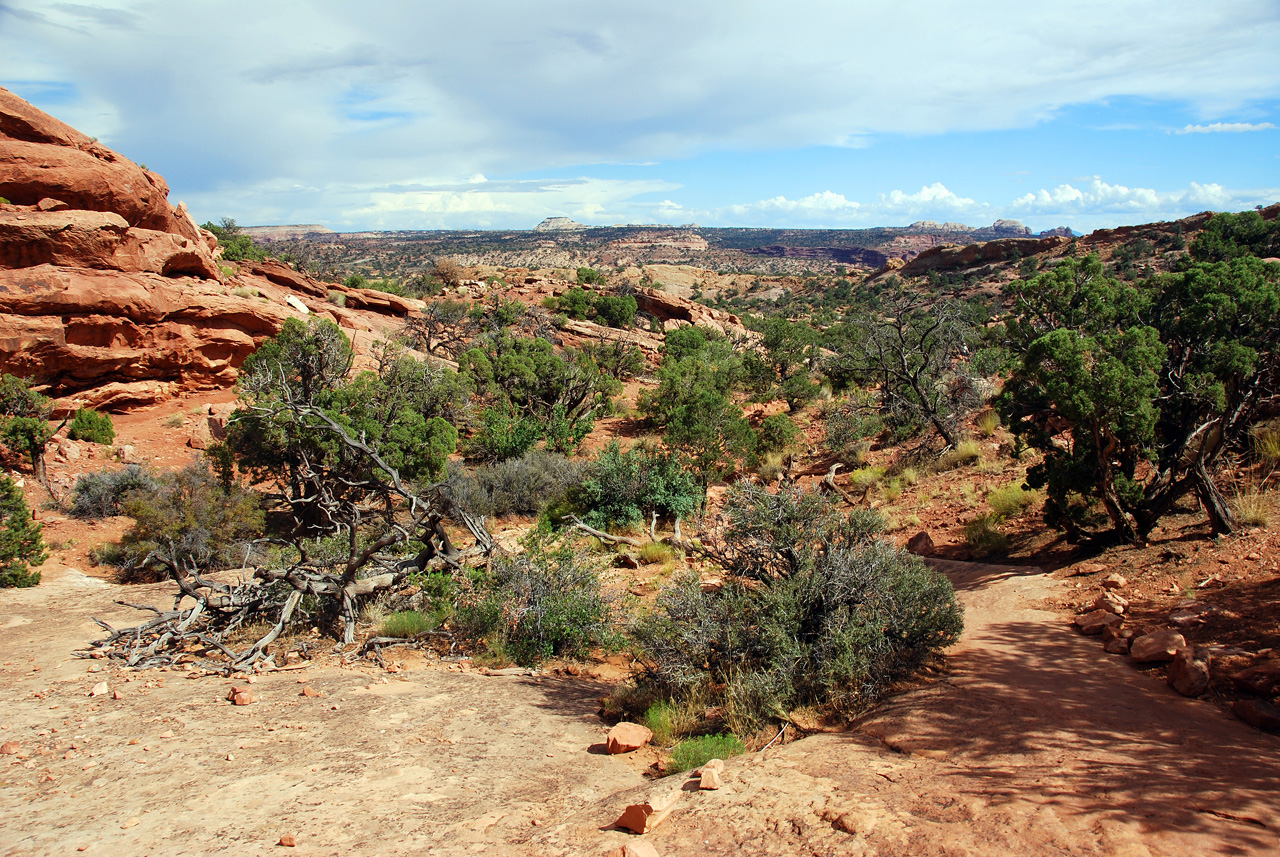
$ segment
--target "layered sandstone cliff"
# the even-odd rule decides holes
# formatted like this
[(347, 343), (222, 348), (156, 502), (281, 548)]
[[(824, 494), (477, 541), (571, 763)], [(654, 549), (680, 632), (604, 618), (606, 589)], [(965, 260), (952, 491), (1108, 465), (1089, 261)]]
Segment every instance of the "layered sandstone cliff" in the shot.
[[(165, 180), (0, 87), (0, 245), (0, 370), (25, 377), (49, 395), (69, 397), (74, 403), (116, 409), (154, 402), (190, 390), (227, 386), (234, 382), (238, 367), (263, 339), (277, 333), (287, 317), (315, 313), (332, 319), (352, 332), (381, 330), (381, 321), (407, 314), (416, 303), (388, 295), (319, 283), (277, 262), (222, 265), (215, 236), (199, 228), (183, 204), (171, 205)], [(343, 307), (326, 299), (334, 288), (346, 294)]]

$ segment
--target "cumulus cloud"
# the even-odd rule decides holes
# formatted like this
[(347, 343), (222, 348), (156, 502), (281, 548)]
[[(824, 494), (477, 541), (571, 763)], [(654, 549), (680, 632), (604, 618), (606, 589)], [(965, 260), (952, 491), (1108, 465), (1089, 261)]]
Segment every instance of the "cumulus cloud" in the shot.
[[(0, 83), (38, 100), (41, 93), (64, 92), (49, 110), (167, 176), (178, 197), (208, 202), (207, 216), (234, 215), (244, 222), (272, 212), (296, 221), (323, 209), (314, 193), (289, 188), (321, 188), (354, 208), (331, 207), (323, 221), (350, 221), (354, 210), (390, 217), (367, 198), (367, 188), (397, 184), (439, 187), (475, 175), (528, 177), (594, 164), (668, 161), (707, 152), (868, 146), (887, 134), (924, 135), (1023, 128), (1057, 115), (1065, 106), (1131, 98), (1185, 103), (1208, 130), (1280, 94), (1280, 66), (1273, 59), (1280, 36), (1280, 10), (1272, 0), (1088, 0), (1074, 4), (1024, 4), (1015, 11), (1002, 1), (835, 4), (825, 0), (765, 0), (728, 9), (721, 0), (612, 4), (575, 0), (522, 3), (351, 4), (345, 0), (224, 1), (217, 4), (122, 0), (70, 3), (4, 0), (0, 4)], [(824, 211), (838, 223), (882, 211), (968, 210), (981, 204), (963, 196), (928, 198), (905, 192), (861, 204), (816, 195), (746, 204), (793, 220)], [(612, 190), (583, 203), (603, 217), (622, 214)], [(661, 204), (637, 190), (627, 212), (658, 212)], [(450, 209), (443, 197), (409, 197), (406, 208)], [(513, 192), (491, 197), (505, 218), (517, 204)]]
[(1280, 199), (1280, 188), (1228, 189), (1219, 184), (1191, 182), (1186, 188), (1165, 191), (1109, 183), (1096, 176), (1079, 187), (1069, 184), (1027, 193), (1012, 202), (1008, 209), (1019, 216), (1074, 216), (1125, 215), (1128, 222), (1175, 218), (1206, 210), (1236, 210), (1272, 203)]
[(1271, 122), (1257, 123), (1225, 123), (1217, 122), (1208, 124), (1189, 124), (1174, 133), (1181, 135), (1199, 133), (1235, 133), (1274, 130), (1277, 126)]

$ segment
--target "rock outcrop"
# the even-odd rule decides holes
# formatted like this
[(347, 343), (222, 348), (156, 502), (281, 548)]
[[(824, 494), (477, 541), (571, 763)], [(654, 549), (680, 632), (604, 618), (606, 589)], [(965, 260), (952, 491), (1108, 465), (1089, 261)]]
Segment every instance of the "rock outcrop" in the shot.
[(925, 249), (898, 271), (903, 276), (920, 276), (936, 270), (956, 270), (1045, 252), (1065, 243), (1068, 239), (1061, 236), (1052, 236), (1043, 238), (1005, 238), (962, 246), (952, 245), (942, 245)]
[[(380, 316), (404, 316), (420, 304), (393, 295), (320, 283), (276, 261), (222, 267), (216, 237), (198, 227), (183, 204), (170, 205), (164, 179), (0, 88), (0, 305), (0, 370), (30, 379), (43, 393), (70, 398), (70, 404), (115, 410), (152, 403), (191, 390), (230, 386), (239, 366), (262, 340), (277, 333), (288, 317), (316, 314), (351, 330), (380, 331)], [(336, 290), (344, 295), (341, 307), (326, 300)]]
[(669, 329), (687, 324), (714, 329), (723, 333), (748, 334), (739, 317), (657, 289), (646, 287), (637, 287), (634, 295), (640, 312), (660, 319)]

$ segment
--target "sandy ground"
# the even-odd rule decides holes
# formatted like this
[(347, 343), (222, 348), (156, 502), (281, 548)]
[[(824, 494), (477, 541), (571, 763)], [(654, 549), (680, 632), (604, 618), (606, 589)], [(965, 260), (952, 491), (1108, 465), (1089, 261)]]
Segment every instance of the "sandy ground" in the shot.
[[(635, 764), (599, 753), (606, 726), (594, 715), (606, 685), (579, 678), (493, 677), (427, 665), (395, 674), (369, 668), (314, 667), (261, 677), (253, 687), (261, 702), (240, 708), (223, 701), (230, 682), (217, 678), (186, 679), (182, 673), (119, 673), (69, 653), (96, 635), (88, 616), (131, 623), (137, 613), (112, 604), (115, 596), (164, 604), (164, 586), (118, 588), (69, 569), (53, 569), (38, 589), (0, 591), (0, 681), (5, 701), (0, 718), (0, 741), (18, 741), (20, 754), (0, 757), (0, 854), (267, 854), (509, 853), (602, 855), (631, 837), (610, 827), (625, 805), (656, 789), (680, 789), (683, 778), (646, 782)], [(1256, 732), (1208, 703), (1187, 700), (1071, 631), (1059, 613), (1041, 608), (1066, 585), (1032, 569), (945, 563), (966, 605), (966, 632), (944, 677), (900, 696), (866, 717), (851, 732), (821, 734), (728, 762), (725, 788), (715, 792), (683, 791), (674, 813), (648, 838), (662, 854), (1089, 855), (1272, 855), (1280, 853), (1280, 739)], [(104, 679), (122, 698), (87, 695)], [(276, 845), (285, 832), (297, 837), (295, 850)], [(300, 697), (303, 685), (323, 692), (322, 698)]]

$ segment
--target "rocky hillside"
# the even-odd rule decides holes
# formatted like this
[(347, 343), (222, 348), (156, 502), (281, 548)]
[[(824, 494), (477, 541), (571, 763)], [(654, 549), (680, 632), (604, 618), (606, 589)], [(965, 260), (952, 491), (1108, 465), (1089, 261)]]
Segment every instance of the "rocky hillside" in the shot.
[[(215, 237), (198, 227), (183, 203), (170, 204), (166, 180), (0, 88), (0, 362), (6, 372), (29, 378), (46, 394), (71, 398), (70, 404), (119, 409), (159, 401), (186, 391), (229, 386), (240, 364), (262, 340), (276, 333), (288, 316), (321, 313), (352, 331), (380, 332), (394, 318), (407, 314), (417, 303), (383, 294), (318, 283), (276, 263), (224, 264)], [(334, 289), (343, 294), (336, 303), (328, 300)]]

